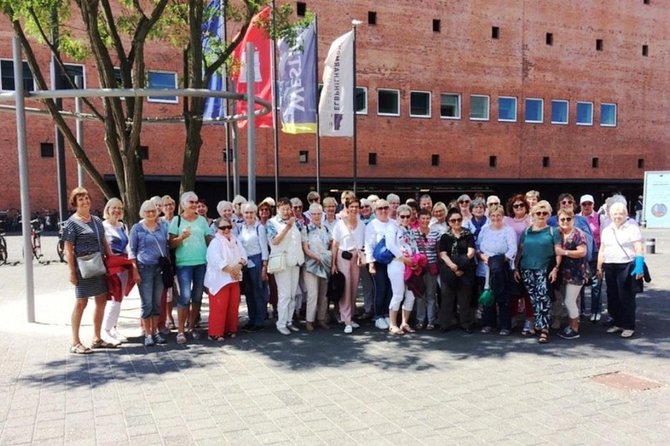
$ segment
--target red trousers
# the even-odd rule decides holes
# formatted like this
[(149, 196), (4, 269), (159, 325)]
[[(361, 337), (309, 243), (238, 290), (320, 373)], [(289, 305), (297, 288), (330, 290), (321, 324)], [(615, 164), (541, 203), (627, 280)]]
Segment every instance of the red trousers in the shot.
[(214, 295), (208, 292), (209, 300), (209, 309), (208, 336), (222, 336), (226, 333), (236, 333), (238, 329), (238, 318), (240, 299), (240, 287), (239, 282), (233, 282), (223, 287)]

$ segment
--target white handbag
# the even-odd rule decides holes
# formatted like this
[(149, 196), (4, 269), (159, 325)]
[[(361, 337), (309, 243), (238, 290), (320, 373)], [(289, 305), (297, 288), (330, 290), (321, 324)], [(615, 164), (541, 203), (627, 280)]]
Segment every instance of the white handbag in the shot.
[(268, 261), (267, 269), (267, 273), (273, 274), (285, 270), (287, 266), (287, 256), (286, 252), (276, 253), (270, 254)]

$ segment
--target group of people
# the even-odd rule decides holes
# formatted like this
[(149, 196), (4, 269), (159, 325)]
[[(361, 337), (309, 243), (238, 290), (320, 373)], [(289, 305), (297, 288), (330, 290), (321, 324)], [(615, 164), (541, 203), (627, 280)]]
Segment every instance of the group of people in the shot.
[[(123, 297), (137, 284), (141, 300), (141, 321), (145, 347), (167, 342), (165, 335), (175, 328), (177, 344), (206, 335), (199, 330), (203, 293), (209, 298), (208, 339), (217, 342), (237, 336), (241, 295), (245, 297), (248, 317), (242, 330), (252, 332), (264, 329), (268, 318), (274, 317), (277, 331), (285, 336), (300, 330), (297, 321), (304, 317), (305, 330), (330, 329), (335, 319), (348, 335), (361, 326), (355, 322), (373, 318), (375, 327), (397, 337), (420, 330), (453, 329), (510, 335), (516, 318), (523, 317), (522, 335), (536, 335), (539, 343), (549, 343), (552, 328), (564, 339), (579, 339), (580, 316), (590, 313), (590, 321), (599, 322), (602, 313), (601, 282), (606, 281), (609, 332), (629, 339), (635, 332), (635, 295), (637, 282), (645, 275), (642, 236), (636, 221), (627, 217), (625, 197), (613, 195), (598, 212), (591, 194), (582, 195), (578, 203), (570, 193), (560, 194), (556, 210), (535, 191), (511, 196), (504, 205), (497, 196), (461, 196), (449, 203), (433, 202), (428, 194), (401, 204), (399, 195), (358, 197), (351, 191), (342, 192), (339, 203), (333, 196), (322, 199), (315, 191), (308, 193), (306, 210), (300, 198), (267, 198), (257, 205), (241, 196), (217, 204), (218, 219), (208, 218), (208, 205), (193, 192), (181, 194), (178, 212), (171, 196), (155, 197), (141, 204), (139, 222), (129, 229), (123, 222), (123, 202), (113, 197), (104, 208), (104, 221), (90, 214), (90, 197), (84, 188), (73, 189), (69, 203), (76, 209), (64, 227), (65, 249), (77, 300), (72, 315), (72, 353), (89, 353), (92, 348), (111, 348), (127, 341), (116, 328)], [(89, 296), (95, 300), (93, 345), (89, 348), (79, 339), (79, 327)], [(100, 257), (106, 267), (92, 274), (91, 257)], [(591, 287), (590, 311), (585, 309), (584, 287)], [(357, 312), (358, 293), (362, 294), (362, 310)], [(332, 286), (336, 275), (341, 282), (339, 287)], [(337, 287), (337, 297), (326, 296)], [(172, 316), (176, 303), (177, 321)]]

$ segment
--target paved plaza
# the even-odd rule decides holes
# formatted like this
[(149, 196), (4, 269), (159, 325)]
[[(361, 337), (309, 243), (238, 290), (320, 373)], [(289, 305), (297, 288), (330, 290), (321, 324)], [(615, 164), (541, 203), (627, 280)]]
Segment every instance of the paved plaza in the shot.
[[(217, 344), (204, 340), (177, 346), (173, 332), (167, 345), (144, 348), (139, 330), (139, 300), (136, 293), (124, 301), (120, 330), (131, 338), (129, 345), (80, 356), (69, 354), (69, 316), (74, 300), (73, 287), (68, 283), (67, 266), (56, 262), (55, 237), (44, 237), (45, 257), (53, 264), (35, 264), (36, 324), (27, 324), (23, 263), (0, 266), (0, 445), (28, 444), (105, 445), (271, 444), (302, 445), (404, 444), (459, 445), (668, 445), (670, 439), (670, 231), (645, 230), (646, 237), (655, 237), (657, 254), (646, 256), (654, 280), (638, 298), (638, 323), (635, 337), (629, 341), (606, 333), (603, 325), (583, 322), (580, 339), (569, 341), (554, 336), (546, 347), (515, 332), (509, 338), (495, 335), (425, 332), (394, 338), (366, 323), (352, 335), (345, 335), (340, 328), (282, 336), (268, 322), (268, 329)], [(82, 341), (91, 342), (92, 302), (85, 312)], [(9, 237), (10, 261), (21, 261), (20, 238)]]

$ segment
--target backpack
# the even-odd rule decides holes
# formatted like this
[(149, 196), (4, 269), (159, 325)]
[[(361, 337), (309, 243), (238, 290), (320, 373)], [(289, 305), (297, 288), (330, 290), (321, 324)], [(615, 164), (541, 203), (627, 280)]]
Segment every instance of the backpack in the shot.
[(376, 245), (373, 251), (373, 257), (376, 262), (384, 264), (389, 264), (395, 257), (393, 253), (386, 248), (385, 235)]

